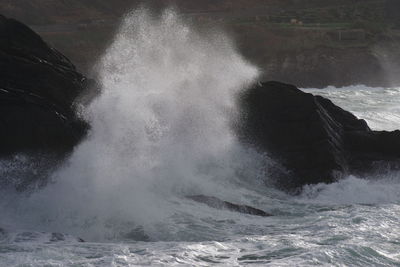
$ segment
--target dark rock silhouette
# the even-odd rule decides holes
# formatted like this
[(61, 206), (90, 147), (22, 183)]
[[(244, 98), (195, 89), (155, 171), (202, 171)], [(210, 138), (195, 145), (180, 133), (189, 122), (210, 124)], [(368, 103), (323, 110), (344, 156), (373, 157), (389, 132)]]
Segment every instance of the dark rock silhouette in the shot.
[[(52, 232), (49, 239), (49, 242), (62, 242), (67, 240), (70, 236), (67, 235), (62, 233), (56, 232)], [(82, 238), (76, 237), (72, 238), (74, 239), (78, 242), (83, 243), (85, 242)]]
[[(40, 37), (25, 25), (17, 21), (0, 15), (0, 156), (2, 167), (0, 173), (0, 188), (12, 187), (19, 191), (23, 191), (38, 186), (44, 186), (47, 182), (47, 177), (84, 136), (88, 129), (88, 125), (76, 115), (74, 108), (77, 98), (81, 96), (86, 89), (93, 87), (93, 82), (77, 72), (74, 65), (60, 53), (46, 44)], [(87, 99), (81, 98), (87, 103)]]
[(147, 242), (151, 240), (149, 236), (146, 234), (144, 229), (142, 226), (138, 226), (127, 233), (123, 234), (123, 237), (129, 240), (131, 240)]
[(236, 204), (219, 199), (219, 198), (201, 195), (195, 195), (193, 196), (187, 196), (187, 198), (197, 202), (205, 204), (210, 207), (218, 209), (224, 209), (229, 210), (235, 212), (252, 215), (266, 217), (271, 216), (273, 215), (269, 214), (262, 210), (251, 207), (246, 205), (242, 205)]
[(55, 152), (61, 154), (70, 151), (85, 134), (87, 127), (86, 123), (77, 118), (73, 109), (74, 100), (83, 92), (87, 82), (85, 77), (78, 73), (72, 63), (56, 50), (50, 47), (36, 34), (30, 28), (15, 20), (6, 18), (0, 15), (0, 156), (6, 156), (16, 152), (29, 152), (34, 151)]
[(243, 141), (256, 147), (261, 151), (266, 152), (280, 163), (289, 172), (280, 172), (273, 177), (278, 186), (289, 191), (298, 189), (307, 184), (330, 183), (348, 174), (354, 174), (363, 175), (372, 173), (379, 166), (384, 166), (390, 169), (395, 169), (399, 167), (400, 151), (400, 131), (389, 132), (381, 131), (372, 131), (364, 120), (360, 120), (352, 114), (333, 104), (330, 100), (301, 91), (294, 86), (277, 82), (267, 82), (254, 87), (241, 95), (240, 100), (242, 116), (239, 127), (239, 135)]

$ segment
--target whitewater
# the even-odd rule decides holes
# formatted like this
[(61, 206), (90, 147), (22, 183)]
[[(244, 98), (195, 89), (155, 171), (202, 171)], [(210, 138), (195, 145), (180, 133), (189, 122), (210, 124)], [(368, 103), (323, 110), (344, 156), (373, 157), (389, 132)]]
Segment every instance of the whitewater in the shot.
[[(47, 185), (21, 193), (8, 188), (0, 190), (0, 266), (292, 266), (400, 266), (400, 187), (399, 174), (383, 172), (375, 177), (349, 177), (331, 185), (322, 184), (304, 187), (301, 195), (289, 195), (268, 185), (268, 170), (274, 161), (237, 142), (233, 129), (237, 117), (236, 96), (257, 81), (259, 70), (240, 55), (231, 39), (219, 28), (199, 29), (170, 9), (158, 15), (140, 8), (126, 15), (118, 32), (94, 70), (103, 90), (90, 104), (78, 108), (80, 115), (91, 124), (91, 132), (60, 168), (53, 173)], [(336, 104), (368, 122), (371, 128), (378, 130), (400, 129), (400, 88), (369, 88), (362, 86), (302, 90), (329, 98)], [(275, 215), (267, 218), (214, 209), (184, 197), (195, 194), (213, 196), (235, 203), (253, 206)], [(16, 179), (14, 169), (30, 168), (29, 157), (19, 155), (13, 159), (0, 162), (1, 175), (7, 179)]]

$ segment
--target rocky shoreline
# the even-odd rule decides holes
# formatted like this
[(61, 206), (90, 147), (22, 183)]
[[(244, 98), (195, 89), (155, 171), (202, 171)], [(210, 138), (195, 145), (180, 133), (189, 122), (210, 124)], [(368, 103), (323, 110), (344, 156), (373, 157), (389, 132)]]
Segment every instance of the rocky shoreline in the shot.
[(39, 150), (58, 152), (63, 153), (71, 150), (85, 134), (88, 125), (77, 116), (74, 107), (74, 102), (85, 89), (86, 85), (86, 78), (76, 71), (75, 67), (68, 59), (55, 49), (50, 47), (35, 33), (29, 28), (18, 21), (0, 16), (0, 97), (1, 107), (0, 121), (1, 125), (0, 138), (1, 155)]
[(334, 104), (328, 99), (303, 92), (294, 86), (278, 82), (266, 82), (258, 85), (243, 93), (240, 99), (241, 112), (242, 116), (238, 131), (242, 141), (253, 146), (258, 150), (271, 156), (281, 165), (272, 175), (276, 185), (285, 190), (296, 192), (305, 185), (321, 183), (331, 183), (343, 178), (348, 175), (370, 175), (382, 166), (387, 170), (398, 170), (400, 166), (400, 131), (374, 131), (370, 129), (365, 121), (342, 109)]
[[(75, 66), (62, 54), (49, 46), (35, 33), (25, 25), (15, 20), (6, 18), (0, 15), (0, 140), (1, 174), (0, 186), (12, 186), (19, 190), (25, 190), (30, 184), (37, 183), (36, 185), (45, 183), (43, 177), (52, 170), (71, 152), (73, 148), (85, 135), (90, 126), (78, 116), (75, 109), (75, 101), (86, 89), (89, 83), (85, 77), (76, 71)], [(16, 166), (13, 162), (20, 162)], [(26, 156), (18, 156), (22, 153)], [(9, 179), (12, 175), (15, 179)]]
[[(291, 192), (295, 192), (307, 184), (330, 183), (350, 174), (358, 174), (362, 175), (372, 173), (380, 164), (390, 170), (398, 170), (400, 166), (400, 131), (387, 132), (383, 131), (372, 131), (364, 121), (335, 105), (328, 99), (303, 92), (294, 86), (278, 82), (265, 82), (248, 89), (240, 96), (239, 103), (241, 119), (237, 127), (238, 135), (243, 142), (272, 157), (280, 164), (272, 174), (277, 186)], [(33, 31), (18, 21), (0, 16), (0, 66), (1, 70), (0, 77), (0, 125), (0, 156), (4, 158), (11, 157), (17, 153), (52, 154), (52, 159), (61, 159), (70, 152), (86, 135), (89, 125), (78, 116), (75, 109), (78, 99), (90, 90), (90, 83), (65, 56), (49, 46)], [(38, 166), (49, 166), (49, 161), (38, 159)], [(21, 181), (22, 189), (33, 180), (31, 176), (28, 181)]]

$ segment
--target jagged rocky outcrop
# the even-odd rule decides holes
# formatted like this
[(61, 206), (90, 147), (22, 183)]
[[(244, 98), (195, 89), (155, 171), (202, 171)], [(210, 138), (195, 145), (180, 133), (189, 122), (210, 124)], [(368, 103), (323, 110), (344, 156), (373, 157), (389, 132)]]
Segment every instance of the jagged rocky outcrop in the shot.
[(53, 152), (57, 154), (63, 154), (68, 152), (79, 142), (86, 132), (87, 124), (76, 116), (73, 107), (75, 99), (83, 92), (87, 82), (85, 77), (78, 73), (72, 63), (56, 50), (50, 47), (35, 33), (29, 28), (18, 21), (4, 17), (0, 15), (0, 156), (6, 156), (19, 152)]
[(46, 184), (48, 176), (83, 137), (87, 131), (88, 125), (75, 114), (74, 107), (77, 98), (89, 87), (93, 88), (93, 82), (88, 80), (76, 70), (75, 66), (65, 57), (56, 50), (47, 45), (41, 38), (28, 27), (17, 21), (0, 15), (0, 188), (12, 187), (17, 190), (22, 191)]
[(391, 169), (399, 169), (400, 151), (400, 131), (389, 132), (371, 130), (365, 121), (333, 104), (330, 100), (304, 92), (294, 86), (277, 82), (268, 82), (257, 85), (240, 96), (240, 106), (242, 110), (242, 116), (239, 128), (239, 135), (243, 141), (254, 146), (261, 151), (266, 152), (280, 163), (285, 171), (278, 171), (273, 173), (275, 182), (278, 186), (287, 190), (296, 190), (307, 184), (330, 183), (348, 174), (364, 175), (372, 173), (380, 166)]
[(237, 204), (222, 200), (216, 197), (207, 196), (203, 195), (194, 195), (192, 196), (187, 196), (187, 198), (197, 202), (202, 203), (208, 206), (216, 209), (227, 210), (240, 213), (264, 217), (272, 216), (272, 215), (264, 211), (250, 206)]

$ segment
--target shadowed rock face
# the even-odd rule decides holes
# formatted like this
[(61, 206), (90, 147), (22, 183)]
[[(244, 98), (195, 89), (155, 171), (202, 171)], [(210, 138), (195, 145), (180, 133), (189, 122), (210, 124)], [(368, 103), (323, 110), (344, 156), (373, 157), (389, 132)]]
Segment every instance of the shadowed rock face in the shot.
[(241, 96), (240, 103), (242, 110), (242, 119), (239, 128), (239, 134), (243, 141), (256, 147), (261, 151), (267, 152), (287, 169), (288, 173), (281, 172), (274, 177), (277, 185), (282, 188), (290, 191), (295, 190), (307, 184), (330, 183), (348, 174), (369, 174), (380, 165), (384, 165), (390, 169), (398, 169), (400, 156), (400, 131), (389, 132), (381, 131), (372, 131), (364, 120), (360, 120), (352, 114), (333, 104), (330, 100), (303, 92), (294, 86), (276, 82), (267, 82), (250, 89)]
[(60, 162), (84, 136), (88, 128), (87, 124), (76, 116), (73, 106), (76, 98), (83, 92), (89, 83), (86, 78), (77, 72), (73, 64), (65, 57), (57, 51), (49, 46), (36, 34), (29, 28), (15, 20), (6, 18), (0, 15), (0, 160), (0, 177), (0, 187), (4, 188), (10, 186), (21, 192), (32, 187), (45, 185), (47, 181), (46, 177), (55, 169)]
[(187, 196), (187, 198), (197, 202), (205, 204), (210, 207), (218, 209), (224, 209), (235, 212), (252, 215), (257, 216), (267, 217), (272, 215), (265, 212), (265, 211), (251, 207), (246, 205), (242, 205), (236, 204), (219, 199), (219, 198), (201, 195), (196, 195), (192, 196)]
[(26, 26), (12, 19), (8, 19), (0, 15), (0, 152), (0, 156), (6, 156), (16, 152), (31, 152), (42, 151), (63, 154), (71, 150), (85, 134), (87, 127), (85, 123), (76, 117), (73, 108), (74, 99), (85, 89), (86, 79), (76, 71), (75, 67), (69, 60), (54, 49), (49, 47), (41, 38)]

